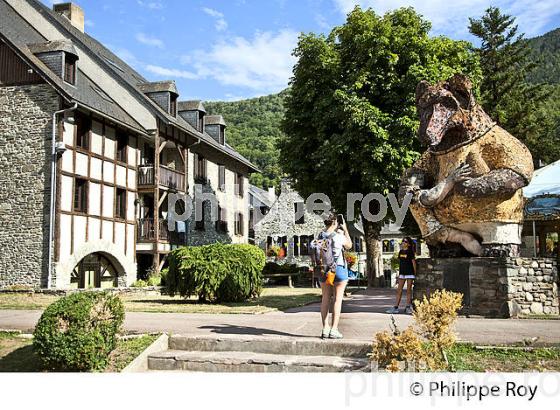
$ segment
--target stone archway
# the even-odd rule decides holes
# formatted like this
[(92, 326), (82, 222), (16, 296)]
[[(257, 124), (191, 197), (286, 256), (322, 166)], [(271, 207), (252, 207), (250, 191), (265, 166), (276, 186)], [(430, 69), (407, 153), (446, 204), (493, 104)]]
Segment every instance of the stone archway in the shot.
[(119, 277), (124, 273), (122, 269), (117, 268), (112, 261), (110, 255), (102, 253), (92, 253), (83, 258), (75, 267), (71, 275), (71, 282), (70, 284), (72, 288), (86, 289), (91, 288), (109, 288), (118, 287), (119, 283)]
[(103, 240), (85, 243), (78, 247), (71, 256), (57, 263), (55, 269), (55, 287), (61, 289), (65, 289), (75, 286), (71, 283), (74, 270), (84, 258), (92, 254), (100, 254), (108, 260), (117, 272), (117, 286), (121, 287), (128, 286), (136, 280), (136, 271), (137, 267), (133, 257), (127, 257), (121, 249), (111, 242)]

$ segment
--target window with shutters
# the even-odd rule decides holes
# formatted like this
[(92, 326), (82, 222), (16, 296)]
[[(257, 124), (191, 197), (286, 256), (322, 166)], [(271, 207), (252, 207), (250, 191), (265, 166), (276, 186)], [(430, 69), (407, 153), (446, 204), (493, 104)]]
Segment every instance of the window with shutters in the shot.
[(87, 213), (88, 207), (87, 208), (88, 198), (88, 181), (80, 178), (76, 178), (74, 184), (74, 197), (73, 208), (74, 212)]
[(194, 155), (194, 159), (193, 163), (194, 167), (194, 178), (196, 183), (206, 183), (207, 179), (207, 162), (204, 157), (200, 155), (195, 153)]
[(126, 219), (126, 190), (124, 189), (117, 188), (116, 197), (116, 202), (115, 217), (121, 219)]
[(242, 197), (244, 196), (244, 178), (243, 174), (237, 173), (236, 175), (236, 179), (235, 192), (237, 196)]
[(218, 187), (220, 191), (225, 192), (226, 190), (226, 183), (225, 179), (226, 173), (226, 167), (223, 165), (219, 165), (219, 178)]
[(64, 81), (69, 84), (74, 85), (75, 85), (76, 81), (76, 64), (77, 58), (74, 56), (67, 54), (65, 54), (64, 61)]
[(198, 122), (198, 131), (203, 132), (204, 128), (204, 116), (205, 114), (203, 112), (199, 111)]
[(128, 136), (125, 132), (121, 131), (118, 131), (116, 136), (117, 140), (117, 161), (126, 162), (127, 162), (127, 154), (128, 140)]
[(170, 114), (175, 117), (177, 116), (177, 96), (176, 96), (172, 94), (170, 100)]
[(238, 212), (235, 215), (235, 235), (242, 236), (244, 235), (244, 217), (242, 213)]
[(216, 222), (216, 231), (222, 233), (227, 233), (228, 231), (227, 222), (226, 211), (227, 210), (218, 205), (218, 219)]
[(91, 124), (91, 119), (87, 117), (83, 116), (76, 116), (76, 147), (78, 147), (87, 150), (89, 149), (90, 142)]

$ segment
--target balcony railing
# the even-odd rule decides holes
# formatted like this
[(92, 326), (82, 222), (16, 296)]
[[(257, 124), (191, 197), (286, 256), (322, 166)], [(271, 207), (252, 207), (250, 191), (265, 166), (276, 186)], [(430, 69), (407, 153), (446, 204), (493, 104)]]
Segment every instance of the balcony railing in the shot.
[[(159, 241), (168, 242), (172, 244), (181, 245), (186, 244), (186, 233), (175, 231), (171, 232), (168, 228), (167, 221), (163, 219), (159, 219)], [(155, 229), (154, 220), (151, 218), (138, 219), (138, 242), (155, 242)]]
[(185, 177), (184, 173), (173, 170), (164, 166), (160, 166), (160, 185), (173, 189), (184, 191), (185, 187)]
[[(160, 166), (160, 178), (159, 185), (172, 189), (183, 191), (185, 190), (185, 176), (183, 172), (179, 172), (164, 166)], [(138, 186), (154, 186), (154, 165), (148, 165), (146, 166), (140, 166), (138, 172)]]

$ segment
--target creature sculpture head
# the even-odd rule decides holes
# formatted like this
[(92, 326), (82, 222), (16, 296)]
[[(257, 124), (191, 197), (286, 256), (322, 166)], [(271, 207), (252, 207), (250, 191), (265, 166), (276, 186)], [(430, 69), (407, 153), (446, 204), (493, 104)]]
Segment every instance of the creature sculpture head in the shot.
[(492, 121), (476, 103), (472, 93), (472, 82), (464, 75), (457, 74), (446, 81), (431, 85), (425, 81), (419, 83), (416, 90), (416, 104), (420, 120), (419, 137), (422, 143), (433, 149), (446, 149), (474, 138), (480, 134), (478, 130), (490, 128)]

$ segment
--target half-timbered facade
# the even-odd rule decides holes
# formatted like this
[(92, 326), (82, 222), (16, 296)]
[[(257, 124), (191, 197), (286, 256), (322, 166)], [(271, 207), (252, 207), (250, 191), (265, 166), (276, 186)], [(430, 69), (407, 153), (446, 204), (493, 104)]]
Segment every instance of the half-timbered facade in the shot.
[[(181, 102), (174, 81), (149, 82), (119, 58), (84, 32), (84, 13), (75, 3), (57, 4), (52, 11), (37, 0), (0, 0), (0, 247), (0, 287), (19, 286), (67, 288), (102, 288), (129, 285), (150, 270), (160, 270), (165, 264), (166, 256), (174, 247), (216, 241), (247, 242), (247, 177), (256, 168), (226, 143), (224, 119), (206, 116), (201, 102)], [(170, 194), (189, 194), (196, 197), (197, 192), (215, 192), (219, 205), (219, 220), (186, 221), (170, 227), (167, 222)]]

